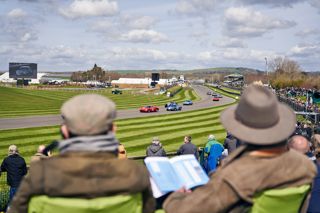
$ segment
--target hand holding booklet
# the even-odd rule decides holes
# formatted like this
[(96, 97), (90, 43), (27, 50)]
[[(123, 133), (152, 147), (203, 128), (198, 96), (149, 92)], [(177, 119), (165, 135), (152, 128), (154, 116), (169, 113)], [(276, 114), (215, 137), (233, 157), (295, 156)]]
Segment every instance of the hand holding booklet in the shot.
[(157, 198), (162, 196), (169, 192), (175, 191), (183, 187), (190, 189), (202, 185), (206, 184), (209, 180), (209, 178), (202, 168), (199, 163), (196, 159), (194, 155), (181, 155), (170, 159), (166, 157), (148, 157), (144, 160), (147, 168), (151, 176), (150, 180), (153, 192), (153, 197)]

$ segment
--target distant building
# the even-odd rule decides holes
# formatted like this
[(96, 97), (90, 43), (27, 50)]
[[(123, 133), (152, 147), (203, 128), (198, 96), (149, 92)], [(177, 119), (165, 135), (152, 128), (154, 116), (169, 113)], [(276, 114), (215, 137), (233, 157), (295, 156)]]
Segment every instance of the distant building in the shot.
[[(0, 82), (7, 83), (15, 83), (18, 81), (13, 78), (10, 78), (9, 76), (9, 72), (5, 72), (4, 74), (0, 75)], [(31, 79), (30, 84), (39, 84), (42, 78), (48, 74), (44, 73), (37, 73), (37, 79)]]
[[(117, 80), (112, 80), (111, 83), (114, 86), (122, 87), (122, 88), (126, 87), (130, 87), (143, 88), (148, 87), (151, 85), (152, 79), (150, 78), (120, 78)], [(172, 80), (170, 79), (160, 79), (157, 82), (158, 87), (161, 86), (170, 85), (172, 84)]]
[(244, 85), (244, 76), (239, 74), (235, 74), (237, 73), (229, 75), (228, 75), (224, 77), (224, 79), (223, 83), (225, 86), (238, 87), (243, 87)]

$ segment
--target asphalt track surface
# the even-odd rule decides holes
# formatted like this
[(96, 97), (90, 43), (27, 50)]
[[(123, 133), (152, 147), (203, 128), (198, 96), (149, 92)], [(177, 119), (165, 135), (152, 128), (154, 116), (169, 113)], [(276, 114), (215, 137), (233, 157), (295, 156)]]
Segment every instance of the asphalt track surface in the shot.
[[(15, 129), (22, 128), (37, 127), (59, 125), (63, 122), (60, 115), (47, 115), (43, 116), (33, 116), (14, 118), (0, 118), (0, 130), (7, 129)], [(231, 103), (235, 101), (234, 99), (224, 96), (218, 101), (212, 101), (212, 96), (208, 95), (207, 96), (207, 92), (211, 90), (206, 87), (198, 85), (194, 85), (192, 86), (198, 95), (200, 96), (201, 100), (193, 103), (193, 105), (186, 106), (182, 106), (182, 111), (188, 111), (219, 106)], [(166, 111), (165, 106), (159, 106), (160, 110), (158, 112), (146, 113), (141, 113), (138, 109), (120, 110), (117, 113), (117, 119), (133, 118), (138, 117), (144, 117), (165, 114), (169, 114), (178, 113), (181, 111)], [(182, 102), (177, 104), (182, 105)]]

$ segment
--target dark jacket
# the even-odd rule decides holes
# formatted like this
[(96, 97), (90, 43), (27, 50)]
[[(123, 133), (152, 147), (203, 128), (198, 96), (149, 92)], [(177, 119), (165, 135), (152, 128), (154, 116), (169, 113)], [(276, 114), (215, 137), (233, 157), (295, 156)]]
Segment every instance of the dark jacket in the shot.
[(270, 189), (294, 187), (312, 183), (313, 179), (316, 175), (316, 169), (314, 164), (305, 156), (293, 150), (290, 150), (278, 155), (267, 157), (256, 156), (250, 155), (250, 152), (246, 150), (246, 146), (242, 146), (232, 153), (211, 177), (209, 182), (205, 185), (197, 188), (191, 193), (186, 193), (174, 192), (165, 200), (164, 207), (166, 213), (200, 213), (223, 212), (248, 212), (248, 207), (253, 204), (253, 198), (258, 193)]
[(125, 159), (118, 159), (116, 155), (111, 153), (103, 152), (94, 153), (90, 152), (70, 152), (38, 161), (31, 162), (29, 174), (22, 182), (14, 198), (10, 207), (9, 213), (28, 213), (28, 203), (31, 197), (35, 195), (47, 195), (53, 197), (66, 197), (89, 198), (102, 197), (123, 194), (133, 194), (141, 192), (143, 199), (143, 213), (154, 212), (155, 206), (155, 201), (152, 195), (148, 173), (145, 167), (133, 161)]
[(319, 204), (320, 198), (320, 166), (317, 162), (316, 164), (318, 173), (314, 180), (314, 184), (312, 189), (311, 196), (308, 209), (308, 213), (319, 213), (320, 211), (320, 202)]
[(178, 156), (179, 155), (194, 154), (197, 160), (199, 156), (198, 151), (196, 146), (190, 142), (189, 143), (185, 143), (181, 146), (180, 147), (177, 152)]
[(161, 157), (162, 156), (166, 156), (166, 153), (162, 146), (159, 144), (153, 144), (155, 143), (151, 144), (150, 147), (149, 145), (146, 151), (146, 156), (150, 157), (151, 156), (157, 156)]
[(224, 148), (228, 150), (228, 151), (229, 156), (232, 152), (236, 150), (236, 148), (240, 146), (240, 144), (236, 138), (232, 137), (228, 138), (226, 138), (224, 142)]
[(8, 156), (7, 156), (3, 161), (1, 165), (1, 172), (7, 172), (7, 182), (10, 187), (18, 187), (23, 177), (23, 176), (27, 174), (27, 169), (25, 161), (23, 157), (22, 157), (18, 154), (13, 154)]

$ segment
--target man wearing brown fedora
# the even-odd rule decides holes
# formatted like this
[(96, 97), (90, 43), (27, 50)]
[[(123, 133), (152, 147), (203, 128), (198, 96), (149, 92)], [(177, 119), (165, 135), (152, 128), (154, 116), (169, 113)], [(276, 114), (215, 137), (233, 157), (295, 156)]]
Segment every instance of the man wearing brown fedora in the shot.
[[(184, 213), (243, 212), (247, 212), (250, 208), (254, 208), (258, 195), (269, 190), (294, 189), (302, 187), (304, 193), (299, 197), (302, 201), (290, 200), (281, 204), (289, 206), (294, 204), (297, 206), (294, 212), (298, 212), (300, 208), (308, 202), (303, 202), (305, 195), (309, 192), (303, 189), (309, 189), (316, 174), (316, 168), (306, 157), (293, 150), (289, 150), (286, 145), (287, 138), (292, 134), (295, 129), (296, 118), (294, 112), (286, 106), (278, 102), (276, 96), (269, 90), (261, 86), (253, 85), (245, 89), (239, 103), (226, 109), (221, 115), (221, 121), (228, 132), (238, 139), (244, 142), (244, 145), (240, 147), (236, 150), (223, 162), (221, 167), (212, 175), (210, 180), (206, 185), (199, 187), (192, 192), (182, 189), (171, 194), (166, 200), (163, 206), (167, 213)], [(279, 209), (283, 213), (285, 209)]]
[(58, 141), (57, 146), (60, 154), (40, 161), (31, 162), (29, 174), (23, 181), (16, 195), (13, 200), (9, 213), (46, 212), (57, 212), (61, 213), (68, 212), (116, 212), (142, 212), (147, 213), (154, 212), (155, 206), (155, 201), (153, 197), (149, 180), (149, 175), (146, 169), (143, 165), (133, 161), (125, 159), (118, 159), (119, 147), (119, 143), (114, 134), (116, 129), (114, 122), (116, 115), (116, 107), (114, 103), (107, 98), (100, 95), (92, 94), (86, 94), (73, 97), (62, 105), (61, 111), (63, 122), (61, 129), (63, 140)]

